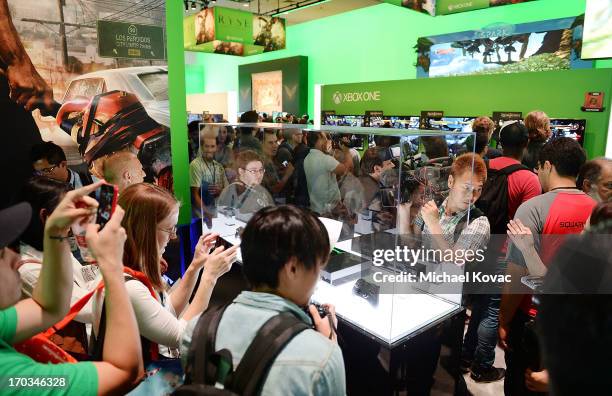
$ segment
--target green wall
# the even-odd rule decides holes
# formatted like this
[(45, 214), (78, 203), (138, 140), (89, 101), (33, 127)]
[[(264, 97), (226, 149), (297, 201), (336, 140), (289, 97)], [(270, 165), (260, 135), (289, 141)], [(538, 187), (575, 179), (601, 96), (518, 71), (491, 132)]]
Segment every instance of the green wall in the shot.
[[(545, 112), (552, 118), (566, 118), (587, 119), (587, 125), (584, 146), (590, 158), (604, 155), (610, 114), (610, 95), (612, 95), (612, 74), (609, 69), (583, 69), (533, 73), (523, 73), (407, 80), (334, 85), (324, 85), (322, 92), (322, 110), (335, 110), (337, 114), (363, 114), (368, 110), (382, 110), (388, 115), (419, 115), (424, 110), (442, 110), (448, 116), (466, 116), (491, 115), (495, 111), (520, 111), (525, 116), (529, 111), (537, 109)], [(605, 111), (600, 113), (582, 112), (581, 107), (584, 102), (584, 93), (594, 91), (605, 92)], [(358, 94), (375, 91), (376, 100), (363, 101)], [(344, 93), (358, 93), (350, 97), (354, 100), (335, 103), (333, 98), (344, 97)]]
[[(524, 23), (579, 15), (585, 11), (585, 0), (540, 0), (532, 2), (435, 17), (387, 4), (381, 4), (330, 17), (287, 27), (287, 49), (255, 56), (242, 58), (215, 54), (197, 54), (195, 64), (187, 65), (187, 85), (190, 92), (221, 92), (238, 89), (238, 65), (300, 55), (309, 57), (309, 80), (308, 84), (309, 100), (309, 115), (314, 116), (313, 92), (315, 84), (330, 84), (372, 81), (413, 79), (416, 75), (416, 56), (413, 47), (418, 37), (479, 29), (495, 23)], [(599, 61), (596, 67), (612, 67), (612, 60)]]

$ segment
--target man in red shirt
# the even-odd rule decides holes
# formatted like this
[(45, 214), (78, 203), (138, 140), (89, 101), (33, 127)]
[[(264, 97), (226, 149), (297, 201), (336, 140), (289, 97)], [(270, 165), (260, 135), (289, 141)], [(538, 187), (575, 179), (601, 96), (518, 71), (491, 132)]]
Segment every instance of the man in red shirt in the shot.
[[(576, 188), (576, 178), (581, 167), (586, 162), (586, 154), (577, 142), (569, 138), (559, 138), (550, 141), (541, 150), (537, 169), (539, 181), (545, 193), (520, 205), (513, 220), (518, 220), (528, 228), (533, 236), (534, 242), (532, 256), (538, 256), (541, 260), (540, 266), (547, 266), (562, 241), (562, 235), (580, 233), (597, 202)], [(500, 344), (506, 351), (507, 372), (505, 382), (505, 395), (519, 395), (528, 394), (539, 388), (534, 385), (534, 379), (542, 377), (541, 367), (532, 367), (539, 364), (524, 348), (525, 325), (537, 314), (531, 305), (531, 296), (525, 295), (521, 285), (521, 277), (529, 274), (542, 275), (546, 270), (533, 265), (534, 260), (524, 257), (515, 244), (510, 243), (507, 254), (507, 274), (511, 276), (511, 282), (505, 285), (500, 307), (499, 328)], [(528, 373), (530, 385), (528, 390), (525, 380), (527, 368), (536, 371)]]
[[(500, 293), (495, 294), (476, 294), (472, 296), (472, 312), (470, 322), (464, 340), (462, 355), (461, 368), (464, 373), (471, 369), (471, 378), (477, 382), (490, 382), (502, 379), (505, 373), (504, 369), (493, 367), (498, 334), (500, 298)], [(503, 150), (502, 156), (489, 160), (488, 164), (489, 170), (499, 170), (521, 163), (528, 141), (528, 130), (521, 122), (505, 125), (500, 132), (500, 140)], [(526, 168), (509, 173), (507, 179), (508, 189), (508, 207), (507, 218), (512, 219), (520, 205), (524, 202), (542, 193), (537, 175)], [(503, 258), (506, 253), (505, 245), (500, 254)]]
[[(528, 143), (528, 130), (521, 122), (515, 122), (504, 127), (500, 132), (500, 143), (503, 149), (503, 153), (501, 157), (496, 158), (489, 160), (489, 168), (495, 170), (499, 170), (515, 164), (521, 164), (526, 147)], [(508, 218), (513, 219), (519, 206), (530, 199), (541, 194), (542, 190), (537, 175), (529, 170), (525, 169), (516, 171), (508, 176)]]

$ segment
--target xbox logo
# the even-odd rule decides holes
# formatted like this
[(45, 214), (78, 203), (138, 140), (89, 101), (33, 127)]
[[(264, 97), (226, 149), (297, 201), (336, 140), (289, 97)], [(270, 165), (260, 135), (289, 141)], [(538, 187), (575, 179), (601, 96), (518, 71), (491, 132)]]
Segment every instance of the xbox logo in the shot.
[(130, 25), (128, 28), (128, 34), (133, 35), (137, 35), (137, 27), (134, 25)]
[(336, 91), (333, 95), (333, 100), (335, 104), (339, 105), (342, 101), (342, 94), (338, 91)]

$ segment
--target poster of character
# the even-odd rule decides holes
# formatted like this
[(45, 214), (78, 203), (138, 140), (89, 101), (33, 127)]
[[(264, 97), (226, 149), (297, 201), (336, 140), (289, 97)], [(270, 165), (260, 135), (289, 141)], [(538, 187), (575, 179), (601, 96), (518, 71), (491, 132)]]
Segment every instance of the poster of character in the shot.
[(195, 22), (196, 44), (202, 44), (208, 42), (213, 41), (215, 37), (215, 29), (214, 12), (213, 8), (206, 8), (200, 12), (196, 15)]
[(264, 46), (264, 52), (279, 50), (285, 48), (286, 42), (285, 20), (277, 17), (273, 17), (258, 15), (253, 15), (253, 35), (254, 45), (260, 46)]
[(282, 71), (277, 71), (260, 73), (255, 73), (251, 75), (252, 79), (252, 98), (253, 108), (260, 112), (270, 113), (281, 112), (283, 108), (282, 103)]
[[(2, 113), (10, 112), (15, 123), (11, 130), (20, 139), (6, 140), (4, 150), (8, 152), (17, 152), (24, 157), (11, 166), (26, 167), (29, 173), (13, 180), (10, 188), (15, 190), (32, 171), (28, 152), (34, 144), (41, 141), (51, 141), (60, 146), (66, 155), (68, 167), (83, 169), (95, 176), (117, 184), (119, 175), (131, 174), (134, 181), (148, 181), (172, 190), (170, 146), (167, 62), (162, 54), (158, 60), (100, 57), (97, 25), (99, 20), (133, 24), (130, 28), (142, 25), (165, 27), (165, 0), (154, 0), (145, 11), (138, 0), (42, 0), (38, 1), (0, 0), (0, 28), (3, 32), (3, 39), (0, 44), (1, 58), (19, 60), (12, 65), (1, 65), (0, 82), (2, 89), (0, 104)], [(131, 160), (114, 161), (117, 155)], [(120, 162), (126, 169), (116, 169)], [(156, 43), (164, 48), (166, 43)]]

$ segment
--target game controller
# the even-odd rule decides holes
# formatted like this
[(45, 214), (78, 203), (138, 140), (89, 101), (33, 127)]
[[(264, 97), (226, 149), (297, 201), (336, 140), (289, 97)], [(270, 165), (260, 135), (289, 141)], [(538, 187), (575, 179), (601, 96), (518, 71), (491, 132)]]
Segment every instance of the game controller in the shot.
[(303, 310), (312, 320), (314, 325), (314, 319), (311, 314), (309, 308), (310, 304), (315, 306), (320, 317), (322, 318), (326, 317), (328, 313), (327, 309), (320, 304), (314, 302), (310, 302)]
[(364, 299), (373, 305), (378, 305), (380, 287), (374, 284), (368, 282), (362, 278), (358, 279), (354, 286), (352, 291), (354, 295), (358, 296)]

